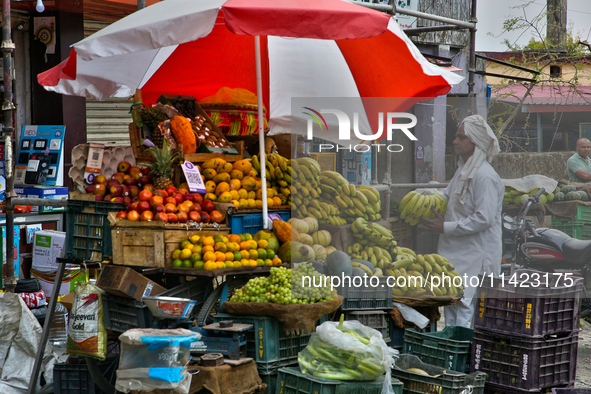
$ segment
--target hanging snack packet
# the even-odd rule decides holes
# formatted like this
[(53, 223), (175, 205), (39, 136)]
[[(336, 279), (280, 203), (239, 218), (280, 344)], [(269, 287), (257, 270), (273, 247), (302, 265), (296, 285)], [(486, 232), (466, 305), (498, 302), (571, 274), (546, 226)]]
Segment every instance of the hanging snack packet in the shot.
[(101, 298), (102, 289), (89, 282), (78, 282), (75, 290), (75, 294), (70, 316), (67, 347), (67, 354), (74, 354), (93, 357), (103, 360), (106, 356), (106, 351), (107, 333), (103, 321), (103, 312)]

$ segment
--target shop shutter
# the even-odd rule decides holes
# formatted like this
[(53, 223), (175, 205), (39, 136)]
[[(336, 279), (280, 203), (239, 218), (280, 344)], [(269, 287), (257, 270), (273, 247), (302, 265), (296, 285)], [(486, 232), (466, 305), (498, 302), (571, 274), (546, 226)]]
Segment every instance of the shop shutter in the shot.
[[(87, 134), (87, 141), (90, 142), (102, 143), (108, 145), (130, 145), (129, 134), (129, 124), (131, 121), (131, 116), (128, 112), (132, 102), (125, 98), (112, 98), (104, 101), (99, 101), (87, 99), (86, 104)], [(108, 25), (110, 23), (84, 20), (84, 35), (86, 37)]]

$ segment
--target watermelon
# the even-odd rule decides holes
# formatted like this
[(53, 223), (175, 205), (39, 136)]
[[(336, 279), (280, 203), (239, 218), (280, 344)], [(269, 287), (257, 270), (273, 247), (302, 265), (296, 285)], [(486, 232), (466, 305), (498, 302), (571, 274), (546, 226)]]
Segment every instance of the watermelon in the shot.
[(579, 194), (579, 199), (583, 201), (588, 201), (589, 199), (587, 192), (581, 191), (576, 192)]
[(576, 191), (576, 187), (572, 185), (566, 185), (562, 187), (561, 190), (563, 193), (567, 193)]
[(564, 193), (559, 191), (560, 192), (555, 193), (554, 197), (554, 201), (564, 201), (565, 199), (565, 195)]
[(577, 192), (573, 191), (569, 191), (566, 195), (566, 200), (575, 200), (579, 199), (579, 196)]

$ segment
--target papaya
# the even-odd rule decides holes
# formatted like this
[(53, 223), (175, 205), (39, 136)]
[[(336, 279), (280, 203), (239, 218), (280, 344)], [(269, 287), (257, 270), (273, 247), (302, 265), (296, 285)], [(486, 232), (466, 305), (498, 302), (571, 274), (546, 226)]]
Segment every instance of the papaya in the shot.
[(233, 168), (231, 163), (227, 163), (227, 162), (220, 166), (218, 172), (223, 173), (229, 173), (231, 172)]
[(243, 180), (241, 179), (245, 176), (244, 175), (241, 171), (233, 169), (234, 170), (230, 171), (230, 176), (233, 180), (234, 179)]
[(213, 158), (203, 163), (202, 168), (205, 169), (211, 168), (216, 170), (220, 168), (220, 166), (224, 165), (226, 162), (225, 160), (218, 158)]
[(212, 180), (217, 184), (224, 182), (229, 183), (231, 179), (229, 174), (227, 173), (218, 173)]
[(175, 139), (178, 144), (182, 144), (184, 153), (189, 154), (195, 153), (197, 149), (197, 142), (195, 134), (193, 131), (190, 119), (182, 116), (174, 116), (171, 120), (170, 128), (173, 135)]
[(243, 188), (248, 191), (254, 191), (256, 187), (256, 181), (251, 177), (246, 177), (245, 179), (244, 177), (241, 183), (242, 188)]
[(241, 172), (241, 173), (245, 175), (249, 173), (252, 169), (252, 165), (249, 161), (245, 160), (239, 160), (234, 163), (233, 168), (233, 169)]
[(313, 254), (313, 251), (311, 247), (300, 243), (295, 241), (288, 241), (282, 245), (277, 253), (278, 257), (284, 262), (298, 263), (306, 261), (313, 260), (313, 256), (309, 256), (311, 250)]
[(202, 174), (205, 178), (205, 179), (210, 180), (214, 178), (217, 174), (217, 172), (216, 170), (212, 168), (207, 168), (209, 169), (205, 169)]
[(299, 239), (299, 234), (297, 230), (293, 229), (291, 225), (281, 220), (273, 220), (273, 230), (278, 239), (281, 243), (285, 243), (291, 241), (292, 239), (297, 240)]

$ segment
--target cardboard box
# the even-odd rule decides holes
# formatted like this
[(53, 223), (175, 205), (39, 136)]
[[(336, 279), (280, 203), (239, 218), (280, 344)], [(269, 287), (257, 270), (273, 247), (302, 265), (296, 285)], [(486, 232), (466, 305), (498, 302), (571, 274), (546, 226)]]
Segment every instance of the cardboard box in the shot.
[(44, 272), (56, 272), (58, 267), (56, 259), (64, 257), (66, 233), (50, 230), (42, 230), (40, 231), (36, 231), (33, 246), (32, 269)]
[[(28, 198), (58, 199), (62, 199), (67, 200), (69, 195), (69, 189), (65, 187), (35, 186), (26, 188), (26, 193)], [(33, 206), (31, 209), (32, 212), (38, 211), (41, 212), (52, 212), (65, 211), (67, 207), (41, 206)]]
[[(84, 274), (78, 269), (69, 269), (67, 267), (57, 296), (64, 296), (74, 291), (77, 282), (84, 280)], [(42, 289), (45, 293), (47, 298), (51, 298), (54, 286), (55, 273), (49, 274), (34, 270), (31, 270), (31, 277), (36, 278), (39, 280)]]
[(154, 296), (166, 291), (166, 289), (128, 267), (106, 264), (103, 268), (96, 285), (110, 294), (133, 299), (140, 300), (146, 296)]

